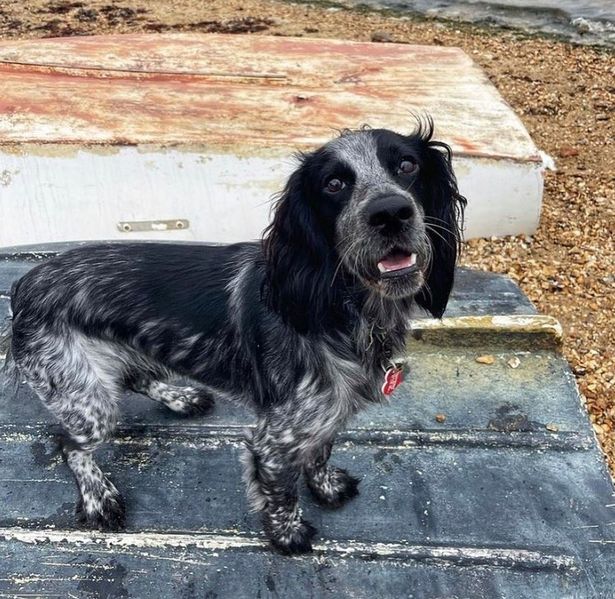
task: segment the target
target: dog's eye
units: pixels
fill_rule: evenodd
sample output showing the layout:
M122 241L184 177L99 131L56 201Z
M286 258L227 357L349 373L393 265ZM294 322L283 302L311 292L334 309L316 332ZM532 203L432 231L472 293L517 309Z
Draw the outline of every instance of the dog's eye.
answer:
M345 188L346 184L341 180L337 178L332 178L327 182L326 189L329 193L337 193Z
M404 158L400 163L397 170L397 174L411 174L416 170L418 166L416 162L411 158Z

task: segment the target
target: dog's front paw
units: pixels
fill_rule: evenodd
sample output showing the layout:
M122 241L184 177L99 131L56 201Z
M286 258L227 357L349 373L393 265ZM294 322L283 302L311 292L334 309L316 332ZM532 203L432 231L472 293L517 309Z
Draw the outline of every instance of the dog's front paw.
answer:
M311 542L317 531L310 523L302 519L298 519L293 523L283 527L275 524L272 520L265 516L265 531L274 549L280 553L286 555L291 555L309 553L313 550Z
M198 388L187 388L186 393L182 398L182 404L177 406L175 411L180 414L187 417L209 415L214 409L215 405L215 401L212 395L206 390Z
M79 498L76 508L76 512L77 520L79 525L86 528L104 531L117 531L125 528L125 505L122 497L110 482L109 487L105 487L100 494L86 493Z
M336 508L340 507L358 495L359 493L358 487L360 480L350 475L346 470L337 468L328 468L323 477L308 478L308 486L315 500L322 506L330 508Z
M215 406L215 400L208 390L202 388L188 387L178 387L170 391L166 392L164 403L170 409L174 412L182 416L189 417L206 415L212 412Z

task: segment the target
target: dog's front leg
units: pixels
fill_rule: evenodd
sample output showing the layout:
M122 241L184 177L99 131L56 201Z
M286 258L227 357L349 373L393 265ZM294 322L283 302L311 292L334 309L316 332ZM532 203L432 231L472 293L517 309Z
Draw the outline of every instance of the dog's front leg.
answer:
M333 443L329 442L316 451L312 458L308 460L305 466L305 476L307 484L314 498L322 505L329 508L338 508L348 501L358 495L358 489L359 479L352 476L345 470L327 465L330 456Z
M244 476L247 486L248 498L253 509L262 511L264 529L274 548L285 554L305 553L312 550L311 541L316 531L309 523L301 518L301 512L298 502L297 486L302 467L301 448L293 431L286 423L277 422L273 415L260 420L254 432L246 441L246 453L244 457Z

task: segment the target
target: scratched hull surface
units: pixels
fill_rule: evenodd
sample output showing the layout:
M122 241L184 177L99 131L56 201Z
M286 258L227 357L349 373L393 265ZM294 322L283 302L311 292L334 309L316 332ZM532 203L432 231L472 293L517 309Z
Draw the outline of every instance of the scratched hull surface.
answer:
M3 245L116 238L201 240L229 242L258 238L268 222L270 197L281 189L294 165L293 152L315 148L345 129L367 125L409 132L415 127L412 113L430 113L436 122L436 137L452 145L460 191L469 198L466 220L466 237L532 233L538 225L543 185L541 156L522 124L478 66L460 48L365 43L318 39L204 34L125 35L0 42L0 160L1 164L0 241Z
M432 46L417 46L258 36L169 34L152 36L133 35L6 42L0 45L0 77L4 83L0 107L0 145L15 143L205 144L210 148L265 148L287 152L324 143L337 130L367 123L406 131L411 125L410 110L428 110L456 152L461 154L539 161L537 151L523 126L482 72L461 49Z
M306 515L321 531L314 555L294 558L276 556L266 548L257 516L248 513L237 460L242 430L254 421L248 412L221 402L210 417L182 420L139 395L127 394L116 441L100 451L99 463L124 492L128 506L127 532L115 534L89 533L76 530L73 517L74 485L55 443L56 427L27 386L2 393L0 404L0 595L8 597L38 596L85 597L319 597L514 598L545 599L610 597L614 583L615 533L613 488L568 366L556 350L560 332L544 320L510 280L498 275L461 270L442 336L431 321L416 321L409 347L409 374L389 406L375 407L360 415L341 436L332 460L361 477L361 496L339 511L323 511L303 496ZM9 284L51 252L0 250L0 320L6 315ZM475 362L482 353L495 356L492 365ZM487 320L492 324L479 336L476 331Z

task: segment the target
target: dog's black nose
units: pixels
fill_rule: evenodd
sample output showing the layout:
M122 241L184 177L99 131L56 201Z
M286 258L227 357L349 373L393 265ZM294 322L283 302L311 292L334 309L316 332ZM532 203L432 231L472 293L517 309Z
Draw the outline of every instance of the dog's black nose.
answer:
M414 209L411 203L407 198L397 195L383 196L371 201L367 208L366 212L369 225L384 234L395 233L401 231L414 215Z

